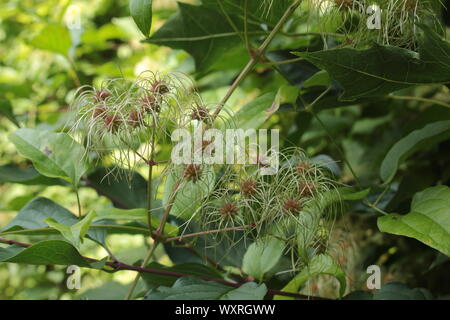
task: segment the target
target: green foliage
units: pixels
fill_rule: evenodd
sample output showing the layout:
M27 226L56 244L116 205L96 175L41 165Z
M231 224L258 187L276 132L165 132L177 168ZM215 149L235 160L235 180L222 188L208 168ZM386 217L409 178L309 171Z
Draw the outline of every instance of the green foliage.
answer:
M17 246L10 246L8 249L0 248L0 261L5 262L10 262L23 264L40 265L76 265L82 267L100 269L104 266L104 261L94 262L90 262L83 258L77 250L77 249L67 242L58 240L48 240L39 242L28 248L24 248Z
M431 123L420 129L413 131L407 136L398 141L389 151L382 163L380 169L380 177L386 182L392 181L398 169L399 165L415 152L416 152L424 148L428 148L437 144L450 138L450 121L439 121L437 122Z
M366 1L232 0L207 0L182 2L141 0L83 0L72 3L41 2L32 3L9 0L0 10L0 134L0 159L0 299L123 299L238 300L334 298L372 300L441 299L450 293L447 277L450 252L450 161L448 154L450 133L450 45L445 35L446 27L436 20L442 8L440 1L376 0L382 8L382 29L367 29ZM173 130L182 128L192 130L199 123L223 131L229 129L279 129L280 167L276 176L261 176L265 157L256 157L257 165L201 165L199 169L171 162ZM82 266L82 289L76 292L65 289L66 266ZM375 264L381 267L382 289L368 293L366 266ZM205 150L213 141L202 141ZM130 289L135 274L138 278Z
M450 43L442 39L433 31L427 27L423 26L424 34L420 43L418 54L402 48L378 45L365 50L346 48L309 53L295 53L299 56L324 69L344 87L344 93L341 97L342 100L354 100L359 98L383 95L408 87L421 84L444 83L450 82Z
M290 292L294 293L299 291L302 286L310 279L322 274L330 275L334 277L339 281L340 285L339 293L342 297L346 289L346 283L345 274L341 267L333 259L333 258L327 255L317 255L309 262L307 266L286 285L283 289L283 291ZM289 300L289 298L277 296L276 299Z
M264 284L260 285L252 282L247 283L237 288L235 288L214 282L201 280L191 277L178 279L172 287L161 287L157 289L152 289L146 294L145 299L152 300L262 300L265 295L267 290Z
M243 258L243 264L242 268L244 272L252 276L257 279L263 279L264 275L268 272L275 267L275 266L279 261L282 255L285 248L285 244L281 241L273 237L268 237L270 238L263 239L250 245L248 249Z
M64 133L56 133L24 128L16 131L9 136L10 140L14 143L18 151L25 157L33 161L35 168L42 174L48 177L61 178L67 179L75 186L77 186L81 177L87 171L87 166L84 158L85 154L84 148L72 139L71 137Z
M144 36L148 36L150 32L152 21L152 0L130 0L129 5L130 13L134 20L136 24L144 35Z
M446 186L437 186L425 190L416 194L413 198L411 205L411 211L406 215L391 214L378 219L378 226L381 231L414 238L433 248L437 249L448 256L450 256L450 208L449 204L450 196L450 188Z

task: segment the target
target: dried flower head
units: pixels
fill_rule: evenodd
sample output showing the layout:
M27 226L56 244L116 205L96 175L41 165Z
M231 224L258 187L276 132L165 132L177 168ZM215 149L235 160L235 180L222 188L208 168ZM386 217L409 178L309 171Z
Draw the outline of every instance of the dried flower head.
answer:
M240 188L241 192L245 197L249 197L255 195L257 186L257 182L253 180L247 180L243 182L242 181Z
M238 208L236 204L232 202L228 202L230 203L226 203L220 208L220 212L223 217L232 217L236 216L237 212L238 212Z
M195 183L199 180L200 180L202 173L202 169L201 165L198 165L191 164L187 165L184 171L184 177L187 181L191 181L194 183Z
M302 208L302 205L300 201L295 199L289 199L284 202L284 210L289 213L294 214L296 214L300 212Z

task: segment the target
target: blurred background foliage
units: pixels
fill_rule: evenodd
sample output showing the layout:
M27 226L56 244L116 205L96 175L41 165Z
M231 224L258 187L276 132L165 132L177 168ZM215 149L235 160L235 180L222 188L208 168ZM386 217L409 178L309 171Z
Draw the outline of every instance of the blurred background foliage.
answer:
M32 171L22 171L23 176L10 176L7 165L33 171L31 163L19 156L6 136L18 126L44 128L54 130L62 129L67 117L67 110L76 89L81 84L100 85L103 80L113 77L134 78L145 70L185 72L195 77L198 88L207 102L219 102L242 65L242 61L224 65L219 62L210 70L196 70L194 59L184 51L142 42L143 37L129 15L128 0L44 0L2 0L0 11L0 114L0 215L0 227L4 226L28 201L38 196L44 196L76 213L76 198L71 189L63 185L48 185L44 180L36 184ZM284 104L265 126L282 130L282 146L299 145L311 155L326 157L335 164L333 168L342 183L355 184L354 176L343 163L344 157L351 164L362 185L372 187L371 198L376 199L381 192L377 168L392 145L407 134L433 121L450 119L450 109L433 103L382 98L330 109L331 100L325 101L320 108L320 122L302 110L302 102ZM355 203L337 220L335 236L336 256L346 269L350 290L365 289L366 267L375 263L382 267L384 281L399 280L411 287L425 287L436 296L444 296L450 293L449 259L415 240L379 233L376 223L377 213L361 203ZM0 268L0 299L46 299L101 298L122 299L134 274L124 271L112 274L94 270L82 270L82 288L79 292L66 289L66 268L49 266L33 266L1 263ZM402 166L399 175L378 206L388 212L407 213L413 194L435 184L450 184L450 140L419 152ZM299 62L291 65L281 66L279 72L260 64L243 83L228 103L234 110L267 92L275 92L287 84L301 86L318 69L309 63ZM146 245L143 236L113 235L108 237L108 242L118 258L132 264L146 254ZM286 39L280 37L266 56L275 61L289 58L289 51L307 46L310 50L321 45L321 39L311 38ZM159 29L177 9L176 1L169 0L154 0L152 32ZM86 186L80 190L84 212L111 206L111 201ZM438 85L403 90L404 95L430 97L449 102L449 89ZM330 280L325 277L308 285L304 292L327 296ZM88 240L82 250L92 257L101 258L106 253ZM172 261L161 246L156 253L159 262L170 265ZM66 27L80 13L81 30ZM15 237L26 242L28 237Z

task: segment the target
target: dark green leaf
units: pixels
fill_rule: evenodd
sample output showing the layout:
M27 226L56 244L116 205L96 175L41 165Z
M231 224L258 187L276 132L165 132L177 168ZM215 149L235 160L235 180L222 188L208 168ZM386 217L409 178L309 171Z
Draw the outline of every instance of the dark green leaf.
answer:
M50 240L37 243L30 247L25 248L14 245L7 248L0 248L0 261L3 262L19 263L37 265L76 265L80 267L97 268L103 268L102 264L97 262L93 263L86 260L82 257L75 247L74 247L69 243L65 241L55 240Z
M8 165L0 166L0 182L8 182L21 184L28 185L63 185L64 181L59 179L51 178L46 177L40 174L33 168L29 168L23 169L11 164Z
M411 205L411 212L405 215L391 214L378 218L378 226L381 231L414 238L435 249L440 251L450 257L450 188L446 186L435 186L427 189L415 195Z
M100 195L103 195L110 199L118 207L124 209L143 208L147 208L147 181L139 174L135 172L124 172L124 174L118 175L115 177L110 176L105 168L100 168L88 176L87 181L87 186L94 188ZM155 206L161 206L156 203ZM130 176L127 180L126 176Z
M172 272L185 274L193 276L210 278L213 279L222 279L221 275L214 270L207 266L201 264L195 263L186 263L175 265L171 267L164 266L156 262L152 262L152 263L146 266L146 268L157 270L169 271ZM141 275L144 280L149 288L155 288L161 286L169 287L173 285L176 281L177 277L161 275L149 273L142 273Z
M426 148L450 138L450 121L446 120L428 124L424 128L416 130L412 132L397 142L389 151L383 161L380 170L380 177L387 183L393 179L397 171L399 164L402 162L415 152L421 149Z
M145 37L149 36L150 31L152 23L152 0L130 0L129 5L130 13L136 24Z
M172 287L161 287L151 290L146 294L145 299L150 300L262 300L267 292L266 286L264 284L260 285L252 282L247 283L238 288L228 286L214 282L201 280L193 277L186 277L177 280Z
M310 62L325 70L344 87L345 91L341 98L343 100L353 100L364 97L370 97L388 94L394 91L420 84L443 83L450 82L450 43L444 40L427 26L421 26L424 32L419 45L419 54L402 48L377 45L369 49L363 50L348 48L335 49L317 52L301 52L295 53Z
M186 51L194 57L197 71L208 71L217 61L223 66L234 67L240 68L248 59L248 55L243 47L239 45L243 42L239 36L221 13L213 9L203 6L195 6L179 2L179 12L173 16L150 38L146 41L152 43L167 46L176 49L182 49ZM242 21L234 16L230 16L234 23L240 31L244 30ZM249 31L255 30L254 26L250 25Z
M81 177L87 169L87 166L84 158L85 152L84 148L65 133L56 133L48 131L43 131L35 129L24 128L15 131L14 133L10 134L9 138L15 145L21 155L33 161L35 168L42 174L49 177L68 179L72 184L77 185Z
M0 97L0 114L6 117L18 127L20 127L20 126L13 112L13 110L10 101L4 98Z

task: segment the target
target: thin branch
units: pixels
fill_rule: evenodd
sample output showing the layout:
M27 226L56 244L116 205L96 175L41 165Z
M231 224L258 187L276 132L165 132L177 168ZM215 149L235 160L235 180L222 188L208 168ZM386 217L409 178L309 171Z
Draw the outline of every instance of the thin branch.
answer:
M282 17L274 28L263 43L257 50L257 56L252 56L247 64L233 83L228 91L213 114L212 118L213 122L217 117L229 99L245 77L250 73L253 68L257 63L260 57L265 51L277 34L281 29L286 22L295 11L301 4L302 0L296 0L286 11Z
M109 261L104 263L112 268L116 271L123 271L125 270L136 271L140 273L147 273L174 277L178 278L182 277L193 276L188 274L182 273L163 270L160 270L130 265L119 261L110 262ZM311 296L295 293L286 292L272 289L268 289L268 295L278 295L292 297L301 299L320 300L328 300L328 299L320 297ZM211 281L234 287L240 287L242 283L233 282L220 279L205 277L198 277L201 279L207 281ZM22 247L27 248L32 246L32 244L25 243L17 241L0 238L0 243L4 243L10 245L16 245ZM87 261L91 262L99 262L99 260L94 259L86 257L82 257Z

